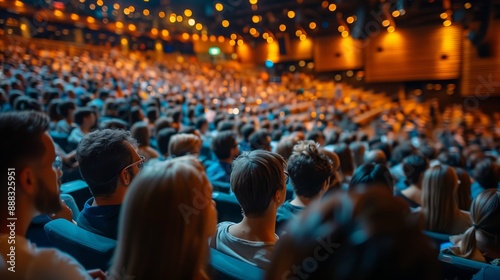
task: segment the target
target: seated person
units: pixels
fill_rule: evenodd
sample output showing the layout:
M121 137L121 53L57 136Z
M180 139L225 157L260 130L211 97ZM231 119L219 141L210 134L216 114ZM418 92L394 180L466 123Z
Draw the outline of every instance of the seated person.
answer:
M231 187L243 211L243 219L240 223L224 222L218 224L216 234L210 242L210 246L224 253L261 268L266 268L278 237L275 233L275 222L277 209L284 203L286 194L286 177L284 170L286 163L282 157L274 153L262 150L256 150L241 155L234 161L231 179Z
M477 163L474 168L472 172L472 176L475 181L471 187L471 192L473 200L477 195L486 189L499 189L500 175L500 168L492 159L486 158Z
M212 164L208 166L207 171L207 176L211 182L219 182L230 183L231 169L232 169L231 165L235 157L239 156L239 150L236 133L232 131L222 131L217 134L213 139L211 143L212 150L218 158L218 162Z
M120 216L120 234L112 268L110 269L111 279L208 279L206 269L208 257L208 239L215 233L217 220L217 212L212 197L211 187L201 163L191 156L177 158L160 163L152 167L146 167L137 177L130 186L123 205L123 210Z
M122 203L129 185L141 169L145 159L140 157L136 150L137 144L136 140L131 137L129 132L121 130L104 129L102 130L96 130L86 135L79 144L77 150L77 159L82 177L87 183L93 196L85 203L84 208L77 219L78 226L95 233L113 239L117 239L118 223L118 219Z
M428 231L452 235L462 233L472 225L470 216L468 212L460 210L457 202L458 176L453 168L445 165L437 165L427 170L424 174L422 185L422 202L421 207L417 213L423 229Z
M472 222L472 226L466 230L463 234L449 238L455 244L450 249L452 253L458 256L477 261L489 263L495 259L500 259L500 191L493 189L489 189L480 193L472 203L470 210L470 214Z
M138 152L140 155L145 157L145 161L147 162L151 159L160 157L158 153L155 149L150 146L150 130L146 122L136 122L131 128L131 133L132 137L138 141Z
M293 187L295 195L295 199L286 201L278 210L276 218L276 228L280 236L283 234L282 229L287 222L311 203L316 200L322 197L329 187L329 179L333 171L332 163L328 157L319 150L319 144L309 140L307 141L301 141L294 146L292 154L288 160L287 167L287 171Z
M202 145L201 138L193 134L187 134L183 133L181 134L177 134L171 137L169 143L169 147L168 149L170 157L174 158L187 155L192 155L198 158Z
M426 170L429 166L429 161L422 155L417 154L413 154L405 158L402 165L404 173L406 177L406 184L410 186L401 191L397 188L395 196L402 198L412 208L418 208L421 204L421 188L423 175Z
M386 190L388 190L392 195L394 187L394 181L389 170L385 165L379 164L369 163L365 163L357 168L354 173L348 187L349 192L356 192L360 193L365 192L368 188L377 187L382 187Z
M74 121L77 127L72 130L68 138L68 142L77 145L81 141L83 137L87 134L93 129L95 128L96 124L96 116L95 111L91 108L80 108L75 111Z

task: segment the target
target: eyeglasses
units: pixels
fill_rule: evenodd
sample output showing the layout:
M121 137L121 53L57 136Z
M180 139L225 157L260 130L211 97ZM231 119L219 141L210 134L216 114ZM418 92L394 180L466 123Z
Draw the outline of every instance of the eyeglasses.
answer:
M285 177L285 183L288 184L289 182L289 175L287 171L284 171Z
M137 161L123 168L118 174L125 170L134 166L137 165L138 169L141 170L144 166L145 161L145 157L144 156L140 156L140 160Z
M52 165L52 167L57 169L57 170L61 171L63 166L63 163L60 157L58 156L57 155Z

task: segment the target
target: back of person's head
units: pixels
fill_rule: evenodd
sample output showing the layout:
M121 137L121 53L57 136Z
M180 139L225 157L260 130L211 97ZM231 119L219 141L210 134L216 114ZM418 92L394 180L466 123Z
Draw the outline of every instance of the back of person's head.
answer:
M42 105L35 99L31 98L27 96L21 96L15 100L14 105L14 110L19 111L35 111L42 112Z
M393 164L397 164L403 161L403 159L411 154L415 151L415 147L410 143L412 142L404 142L399 144L399 145L395 147L391 155L392 155L391 161Z
M376 149L375 149L366 153L364 160L365 163L373 163L387 165L387 159L385 154L382 150Z
M264 150L271 151L271 138L267 130L259 130L250 135L249 140L251 150Z
M200 138L193 134L176 134L170 138L169 147L169 155L173 157L178 157L186 155L195 155L199 154L202 146L202 142Z
M491 188L498 188L498 184L500 180L500 168L495 162L488 158L486 158L476 164L472 172L472 176L481 186L481 187L486 189Z
M329 188L328 181L333 172L332 164L329 158L318 150L318 144L310 140L305 141L301 141L294 146L292 154L288 160L287 169L289 175L296 195L307 198L312 198L325 191Z
M217 129L219 132L224 131L233 131L234 129L234 122L232 121L222 121L218 123L217 128Z
M49 117L51 121L58 121L62 119L63 117L59 114L58 110L58 106L61 101L60 99L55 99L51 101L50 102L46 108L46 112Z
M98 93L98 98L103 100L107 99L110 95L110 92L109 91L104 89L100 89Z
M437 157L438 161L442 164L443 164L454 167L459 167L464 168L465 166L465 159L460 152L460 151L456 150L458 151L445 151L440 153Z
M177 133L175 129L173 128L163 128L158 132L156 137L157 139L157 145L159 150L162 155L167 156L169 152L169 145L171 137Z
M208 128L208 121L205 116L200 116L195 119L195 125L196 129L200 130L201 132L204 128Z
M330 183L328 190L329 191L337 190L341 189L341 186L340 177L338 173L338 170L340 166L340 162L339 158L335 153L320 147L320 152L324 154L330 159L330 164L331 162L333 172L332 173L329 179L329 183Z
M89 107L83 107L76 109L74 113L74 123L80 126L84 123L84 119L94 114L95 116L95 110Z
M471 178L467 172L462 168L455 168L456 174L457 172L458 182L457 196L458 198L457 202L460 210L469 211L471 203Z
M150 131L148 126L146 122L136 122L131 128L131 136L137 140L139 146L149 146L150 140Z
M114 116L118 113L116 111L118 107L113 98L110 98L106 99L103 105L102 112L103 116Z
M285 184L286 178L285 172L286 161L280 155L270 152L262 150L255 150L250 152L245 152L233 161L230 182L231 188L243 210L243 214L248 217L259 217L265 214L268 209L271 202L275 197L277 192L281 191L286 188ZM281 197L283 203L286 197Z
M402 165L404 174L406 178L407 184L414 185L419 187L424 173L429 166L429 161L426 157L419 153L415 153L408 156L403 160Z
M136 122L143 121L144 116L142 112L142 109L138 106L133 106L130 110L130 125L132 125L136 123Z
M470 211L471 220L473 225L461 236L454 240L455 241L462 240L460 246L450 248L457 255L467 258L471 257L474 250L477 249L484 250L480 253L487 253L487 250L493 250L497 251L500 246L500 190L488 189L478 195L471 204ZM478 248L477 245L478 235L482 240L482 248Z
M157 133L161 130L165 128L171 128L172 126L172 119L165 117L160 117L155 121L154 125L155 133Z
M293 151L293 147L297 144L299 140L295 137L291 136L285 136L287 137L282 137L278 144L276 148L276 153L280 154L287 162Z
M363 192L366 188L377 187L382 187L388 190L392 193L394 188L394 183L393 178L389 170L385 165L369 163L366 163L357 168L354 173L349 184L349 191Z
M80 172L83 178L87 183L91 191L94 196L102 196L109 195L114 193L118 184L120 171L125 167L133 162L133 156L132 151L137 145L136 139L132 138L129 131L109 129L95 130L85 135L78 145L76 153L76 157L79 164Z
M212 140L211 144L211 148L214 153L217 157L217 158L223 160L228 159L232 156L231 150L237 148L238 145L237 140L237 136L235 132L231 130L225 131L218 132L216 136Z
M306 140L311 140L320 144L320 146L324 146L325 144L325 138L322 132L321 131L316 129L317 130L310 131L312 132L307 133L306 138Z
M354 163L351 151L348 145L344 143L339 143L335 148L334 152L338 155L340 162L340 170L343 174L345 176L350 176L353 174L354 170Z
M208 260L208 238L215 233L216 223L216 212L211 195L211 187L200 162L192 157L180 157L152 167L145 168L137 177L130 186L125 199L120 216L120 224L119 237L113 265L110 271L112 277L130 277L140 279L198 279L205 268Z
M66 118L70 117L70 116L76 108L76 104L71 100L65 100L58 103L58 114Z
M349 146L353 154L353 156L356 167L358 167L364 163L365 150L366 150L365 146L360 142L352 142Z
M114 118L106 120L105 120L99 123L99 128L104 129L116 129L127 130L128 126L128 123L120 119Z
M435 159L437 155L437 151L432 142L431 142L427 140L421 142L417 150L429 160L431 160Z
M408 223L408 207L389 193L379 189L373 189L363 194L348 193L334 193L311 205L288 224L287 234L280 238L265 279L375 279L439 279L439 266L433 249L425 236L415 223Z
M7 172L8 168L15 168L18 174L31 159L39 159L46 151L41 139L42 135L48 130L50 121L46 115L40 112L34 112L24 111L22 112L9 112L0 114L0 133L3 137L0 137L0 153L2 156L2 160L0 160L0 165L5 172L2 172L2 176L3 182L7 182ZM7 193L7 186L2 191L2 199Z
M255 126L252 124L245 124L241 129L241 133L243 137L244 140L248 142L249 140L250 135L254 133L255 131Z
M422 210L425 220L425 229L431 231L445 233L450 230L453 222L453 218L458 208L457 201L458 178L453 168L445 165L437 165L428 169L424 174L422 185Z
M146 112L146 116L148 119L149 123L153 123L158 119L159 115L158 109L155 107L148 107Z

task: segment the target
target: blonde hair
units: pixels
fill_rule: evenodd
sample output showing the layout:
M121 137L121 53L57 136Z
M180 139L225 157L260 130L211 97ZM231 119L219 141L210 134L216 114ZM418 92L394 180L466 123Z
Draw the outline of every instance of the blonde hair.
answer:
M454 219L459 211L457 200L458 177L453 168L443 165L437 165L427 170L424 175L422 185L422 213L425 220L425 229L434 232L448 233L453 228Z
M198 136L191 134L177 134L172 137L169 144L169 155L173 157L178 157L191 154L197 154L200 152L202 145L202 141Z
M213 226L208 224L209 218L207 209L212 202L211 197L211 187L201 163L191 156L173 159L159 165L148 167L139 173L130 186L125 198L120 218L120 226L118 242L114 263L111 269L112 279L121 279L127 275L136 279L193 279L203 273L207 262L208 254L208 248L209 226L215 228L215 218Z
M499 240L500 234L500 226L498 222L500 219L500 191L493 189L487 189L479 194L472 203L470 210L470 214L473 225L463 234L451 240L455 243L461 242L460 246L452 247L451 250L455 255L466 258L470 257L477 246L476 235L476 231L480 231L484 236L486 240L489 240L489 245L493 244L493 246L500 246Z

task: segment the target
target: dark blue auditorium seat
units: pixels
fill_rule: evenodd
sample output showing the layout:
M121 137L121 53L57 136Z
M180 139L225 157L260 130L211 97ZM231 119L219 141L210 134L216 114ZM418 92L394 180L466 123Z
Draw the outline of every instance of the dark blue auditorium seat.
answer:
M211 269L211 278L215 280L232 280L236 279L240 280L252 280L263 279L264 274L263 270L255 266L249 264L225 254L214 249L210 247L210 260L209 264Z
M214 192L219 192L229 194L231 193L231 187L229 183L225 182L220 182L214 181L212 182L211 180L211 182L213 189Z
M450 279L459 280L466 279L468 280L472 278L474 274L477 274L482 268L490 266L489 264L481 262L471 260L453 255L447 247L440 252L439 257L438 257L442 267L442 273L443 279Z
M212 196L213 199L216 203L216 208L218 212L218 222L229 221L237 223L242 220L242 211L240 206L235 196L233 195L223 193L219 192L214 192Z
M116 241L96 234L83 229L72 223L64 219L57 219L46 224L44 228L46 233L54 247L71 255L83 265L87 269L96 269L98 268L105 271L109 268L111 259L117 244Z
M66 152L70 152L73 150L68 141L67 140L67 139L69 135L65 133L63 133L51 131L49 133L55 143Z
M424 234L432 240L435 246L436 250L438 250L440 249L442 244L450 242L449 238L450 238L451 235L450 235L439 233L428 231L424 231Z
M486 266L488 267L483 267L478 273L473 276L472 280L491 280L500 279L500 266Z
M52 221L48 215L37 215L31 221L26 234L26 238L36 245L38 247L51 247L54 246L46 234L44 227L46 224Z
M78 208L81 212L85 203L88 199L92 197L92 195L88 186L86 182L82 180L76 180L74 181L68 182L61 185L61 193L63 194L67 194L71 195L74 199Z

